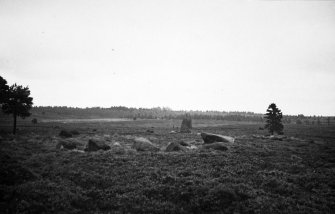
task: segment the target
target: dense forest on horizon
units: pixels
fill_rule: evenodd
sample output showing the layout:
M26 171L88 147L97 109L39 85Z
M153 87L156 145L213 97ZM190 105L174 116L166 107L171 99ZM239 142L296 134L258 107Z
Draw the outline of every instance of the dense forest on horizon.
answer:
M113 106L109 108L96 107L84 108L61 106L36 106L31 109L32 114L30 118L45 119L85 119L108 118L146 119L182 119L187 113L194 119L222 120L231 121L263 122L264 122L264 114L245 111L241 112L237 111L189 111L181 110L177 111L169 108L160 107L152 108L130 108L122 106ZM284 123L311 124L320 124L335 123L335 117L309 116L300 115L284 115L283 120ZM5 118L9 119L7 115L0 114L0 118Z
M188 111L184 110L176 111L169 108L164 108L159 107L151 108L130 108L122 106L113 106L109 108L96 107L84 108L61 106L39 106L37 107L33 107L31 111L34 116L38 117L49 118L53 118L58 117L63 118L118 118L141 119L182 119L186 114L190 114L193 119L215 119L220 120L224 119L229 120L237 120L237 121L246 119L256 121L261 121L263 114L256 114L252 112L243 112L209 111Z

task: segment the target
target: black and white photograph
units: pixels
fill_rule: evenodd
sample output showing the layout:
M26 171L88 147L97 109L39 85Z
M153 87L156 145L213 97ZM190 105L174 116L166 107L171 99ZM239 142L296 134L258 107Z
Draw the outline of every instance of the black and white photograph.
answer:
M285 214L335 213L335 0L0 0L0 213L114 214L169 213Z

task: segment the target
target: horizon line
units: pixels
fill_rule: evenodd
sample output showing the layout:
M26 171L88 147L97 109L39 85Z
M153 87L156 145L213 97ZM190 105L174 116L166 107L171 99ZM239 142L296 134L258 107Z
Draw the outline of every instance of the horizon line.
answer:
M74 108L83 109L96 108L109 109L115 107L124 107L129 109L133 108L134 109L149 109L147 110L158 108L162 109L166 109L170 111L179 112L177 111L184 112L216 112L225 113L223 112L230 113L234 112L241 113L250 113L258 115L265 115L265 113L262 113L250 111L243 110L245 111L229 110L230 111L224 110L200 110L188 109L190 110L182 109L174 109L170 107L166 106L146 107L132 107L120 105L118 106L111 106L107 107L99 106L93 106L89 107L89 106L84 107L72 106L64 106L58 105L60 106L54 105L55 106L42 105L36 106L38 105L34 106L33 107L33 108L42 107L59 107ZM334 115L313 115L295 114L282 114L285 116L297 116L302 115L305 117L335 117Z

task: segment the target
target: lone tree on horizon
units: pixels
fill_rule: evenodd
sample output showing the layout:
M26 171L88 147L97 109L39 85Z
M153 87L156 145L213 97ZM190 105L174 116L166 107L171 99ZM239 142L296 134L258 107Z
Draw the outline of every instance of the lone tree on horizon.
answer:
M14 122L13 127L13 134L17 133L16 132L17 116L23 118L28 117L32 114L28 111L31 109L33 103L33 99L30 95L30 91L28 87L22 87L24 86L14 84L8 88L7 92L3 94L1 94L1 98L4 94L4 100L1 100L2 108L3 112L6 114L13 114L13 118Z
M275 131L278 134L283 134L283 131L284 127L281 120L282 120L282 113L280 109L278 109L275 103L271 103L273 104L270 104L265 115L266 123L265 128L271 133L269 134L273 135Z

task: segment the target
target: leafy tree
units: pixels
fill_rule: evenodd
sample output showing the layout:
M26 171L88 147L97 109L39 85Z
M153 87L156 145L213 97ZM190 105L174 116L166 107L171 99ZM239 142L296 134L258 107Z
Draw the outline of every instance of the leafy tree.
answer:
M279 134L283 134L283 131L284 127L281 120L282 120L282 114L281 110L277 108L276 104L272 103L273 104L270 104L265 115L266 123L265 128L269 130L269 131L273 136L274 132L275 132Z
M0 105L4 103L4 101L5 103L8 95L9 86L7 85L7 81L3 78L0 75Z
M16 130L17 116L24 118L29 116L32 114L28 111L31 109L33 103L33 99L30 95L30 91L28 87L22 87L24 86L14 84L14 85L10 86L8 92L7 96L7 100L3 103L2 108L3 112L7 114L13 114L14 123L13 128L13 134L15 134Z

